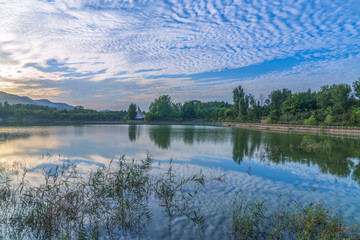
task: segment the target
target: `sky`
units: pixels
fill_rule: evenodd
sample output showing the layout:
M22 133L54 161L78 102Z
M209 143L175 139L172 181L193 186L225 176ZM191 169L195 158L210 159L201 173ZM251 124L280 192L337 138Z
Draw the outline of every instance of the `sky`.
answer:
M232 101L232 90L239 85L260 99L260 95L267 97L272 90L286 88L295 92L320 89L324 84L352 83L360 77L360 0L168 0L4 0L0 0L0 91L38 99L46 98L56 102L65 102L72 105L83 105L87 108L119 110L127 108L132 101L145 110L158 95L169 94L175 103L193 99L204 101Z

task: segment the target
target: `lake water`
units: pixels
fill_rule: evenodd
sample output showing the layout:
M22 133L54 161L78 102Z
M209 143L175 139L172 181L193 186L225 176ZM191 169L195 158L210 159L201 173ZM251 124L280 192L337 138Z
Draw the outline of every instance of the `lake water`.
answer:
M199 194L203 206L202 212L206 218L206 228L203 239L223 239L228 232L231 224L231 213L234 200L243 196L247 199L258 200L265 200L267 208L274 210L279 209L284 199L296 199L301 202L317 201L323 199L325 203L332 207L336 207L336 211L350 224L360 224L360 140L335 137L272 132L221 127L174 125L86 125L82 126L19 127L0 127L0 164L2 168L17 169L26 168L30 179L35 182L41 169L49 169L68 161L76 163L80 171L85 173L99 166L107 165L111 159L115 159L124 154L127 158L144 159L148 153L152 154L155 164L159 168L168 168L170 158L176 172L182 176L189 176L202 170L208 180L206 184L206 190ZM153 219L148 228L147 237L151 239L168 239L165 213L155 211ZM197 230L183 218L174 220L173 239L198 239ZM213 179L224 175L225 182L220 182ZM13 177L15 182L19 179L20 172Z

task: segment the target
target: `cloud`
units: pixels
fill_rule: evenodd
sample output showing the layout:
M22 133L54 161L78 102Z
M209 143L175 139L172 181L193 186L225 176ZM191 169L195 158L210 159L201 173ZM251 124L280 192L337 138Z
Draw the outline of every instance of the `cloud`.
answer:
M319 1L298 0L280 1L261 0L257 1L216 1L210 0L188 1L175 0L165 1L114 1L80 1L65 0L43 1L38 0L22 2L2 0L0 4L0 14L2 18L0 25L0 76L4 78L52 81L57 81L64 87L63 91L73 91L70 86L74 83L82 84L83 95L90 95L92 82L103 82L109 79L115 79L120 83L112 85L122 91L127 91L120 86L126 81L136 86L147 86L146 90L153 92L170 92L174 89L189 89L190 83L197 89L205 84L198 81L190 81L187 75L220 72L232 69L238 69L281 59L297 58L303 61L318 62L334 62L360 55L360 22L358 16L360 5L358 1L327 0ZM231 83L235 78L222 78L223 85L219 82L221 89ZM273 69L282 71L281 62L274 64ZM269 79L257 75L264 80L266 85L270 85ZM174 75L179 77L165 79L167 75ZM294 79L303 75L294 74ZM249 77L238 77L239 81ZM159 83L164 84L161 91ZM135 92L133 98L140 94Z

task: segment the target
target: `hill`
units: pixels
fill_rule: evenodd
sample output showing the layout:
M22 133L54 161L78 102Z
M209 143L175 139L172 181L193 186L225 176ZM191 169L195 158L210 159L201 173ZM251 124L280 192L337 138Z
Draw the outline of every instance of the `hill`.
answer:
M72 110L75 108L74 107L65 103L58 103L50 102L52 101L46 99L34 100L28 97L24 96L20 96L3 92L0 91L0 102L5 103L3 102L7 102L12 105L15 104L33 104L42 106L46 106L50 107L55 108L58 110L64 110L64 109L68 110Z

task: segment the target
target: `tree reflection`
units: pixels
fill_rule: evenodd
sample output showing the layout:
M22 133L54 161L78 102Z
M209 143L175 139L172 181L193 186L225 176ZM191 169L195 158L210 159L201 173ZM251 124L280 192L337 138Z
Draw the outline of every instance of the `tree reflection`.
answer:
M163 149L168 149L172 141L176 140L179 141L183 141L184 144L192 145L196 142L205 142L218 143L226 141L229 137L228 132L223 129L225 128L198 128L194 126L177 127L179 126L172 127L171 125L161 125L159 126L152 126L149 130L149 134L151 141L155 142L157 146Z
M136 135L138 134L136 134L138 126L136 125L129 125L128 128L128 135L129 139L131 142L136 141L136 137L137 139Z
M317 165L322 173L329 174L339 177L346 177L351 176L352 179L360 184L360 164L358 160L360 156L359 151L360 141L356 140L344 139L326 136L316 135L305 135L255 131L251 131L239 129L234 129L232 138L233 142L233 160L240 164L244 158L253 158L254 154L266 161L277 164L282 164L290 162L294 162L307 165Z
M84 127L82 126L75 126L74 129L74 134L77 136L83 136L84 134Z
M233 129L232 135L233 147L233 160L239 164L243 161L244 157L251 158L253 157L255 152L260 149L259 148L261 143L261 137L260 132L258 132L250 133L249 131L242 129Z
M183 139L184 143L188 144L193 145L195 137L195 127L193 126L189 126L191 127L186 127L184 130L183 135Z
M157 126L153 126L149 128L149 134L151 141L152 141L160 148L164 149L168 149L170 145L171 141L171 133L172 129L171 125L161 125Z
M4 132L0 132L0 143L3 142L5 142L11 140L26 138L28 138L32 135L31 132L27 131L28 132L20 132L22 131L16 132L8 132L2 131Z

